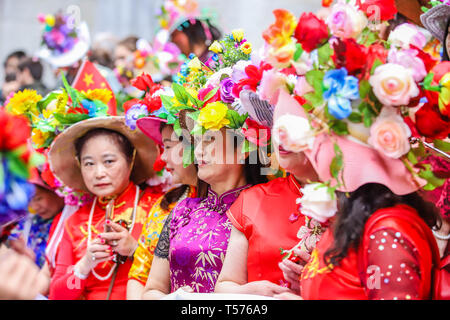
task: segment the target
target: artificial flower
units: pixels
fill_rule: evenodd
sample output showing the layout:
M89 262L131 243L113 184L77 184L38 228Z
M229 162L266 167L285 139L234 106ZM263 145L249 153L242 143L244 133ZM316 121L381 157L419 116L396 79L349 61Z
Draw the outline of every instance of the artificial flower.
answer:
M294 36L301 45L305 51L310 52L317 48L327 40L329 36L328 28L324 21L312 13L303 13L300 17L296 28Z
M216 40L210 45L209 50L217 54L221 53L223 52L223 48L221 44Z
M337 201L336 196L332 194L328 187L323 185L319 183L306 184L301 190L302 196L297 199L296 203L300 205L300 209L303 214L322 223L324 223L329 219L335 215L337 211Z
M242 128L242 132L247 140L252 143L258 146L265 146L269 145L271 133L270 135L270 129L266 127L261 125L257 122L249 118L248 117L245 121L247 128Z
M140 100L136 98L134 99L133 99L126 101L123 105L124 113L125 113L133 106L140 103Z
M125 122L128 127L132 130L136 130L136 123L139 118L143 117L148 116L148 110L146 105L139 103L138 103L134 105L126 112L125 117Z
M372 69L375 62L380 62L384 64L387 60L388 52L385 48L381 43L376 42L368 47L366 53L366 64L360 77L362 79L368 80L370 78Z
M427 39L426 35L420 30L418 26L410 23L405 23L398 26L389 34L388 41L394 46L406 49L408 49L411 44L421 49L423 49L427 43L429 39Z
M231 34L232 34L234 40L239 43L243 40L244 36L244 32L243 29L234 29L236 30L232 30Z
M362 11L366 14L373 23L379 23L382 21L387 21L393 19L398 11L396 7L395 0L357 0L357 4ZM375 21L375 19L379 19L379 21ZM373 20L372 18L373 15Z
M373 88L374 93L382 104L390 106L396 106L407 105L410 103L410 99L416 97L420 92L413 78L412 71L399 64L387 63L376 68L374 74L370 77L369 82Z
M131 81L131 85L138 89L138 90L151 92L149 93L152 94L158 90L159 90L163 87L161 85L157 84L154 83L152 78L149 74L144 73L143 74L139 76L132 80Z
M231 69L231 73L226 72L227 74L231 76L232 80L236 83L247 76L245 72L245 68L249 65L253 63L252 62L247 60L239 60ZM219 71L219 72L216 72L216 74L222 71L229 68L225 68L220 70ZM220 82L220 78L219 76L219 80Z
M314 132L310 125L308 120L302 117L286 114L277 119L274 124L272 134L274 141L288 151L295 152L300 152L308 149L312 149L315 137Z
M355 38L359 36L368 23L367 16L366 18L365 14L353 5L344 1L340 1L331 7L331 12L326 21L327 24L332 34L337 37L342 38Z
M290 42L285 45L279 48L271 47L268 48L267 57L267 62L273 66L277 68L282 69L288 67L293 62L293 58L296 50L295 42Z
M34 128L32 131L31 138L32 141L37 148L41 148L45 143L50 136L51 136L51 132L44 132L38 129Z
M248 55L251 54L252 50L252 46L250 42L247 41L245 42L240 46L240 50L244 53Z
M146 105L149 113L151 113L155 111L160 109L162 106L162 101L160 96L158 95L154 95L152 96L148 93L147 93L144 98L142 102Z
M247 89L256 92L257 88L262 77L263 72L267 70L272 69L271 65L264 62L261 62L260 66L258 67L254 65L249 65L245 68L246 78L242 78L233 88L233 95L238 98L240 93L243 89Z
M204 99L208 94L208 93L214 89L216 89L212 86L208 86L208 87L200 89L198 92L198 94L197 98L202 101L204 100ZM209 103L216 102L221 100L220 90L216 90L218 91L210 98L206 101L204 101L204 105L208 104Z
M228 77L228 78L223 79L220 83L220 97L223 102L231 104L235 101L235 98L232 93L232 89L235 83L234 83L232 79Z
M300 76L296 78L298 79L297 80L294 88L294 92L297 96L302 97L306 94L314 91L314 89L307 81L305 76Z
M409 152L410 148L409 138L411 135L411 131L408 126L403 120L403 119L399 114L397 109L389 106L384 106L370 129L370 136L368 140L368 143L381 153L391 158L397 159Z
M37 104L42 98L41 94L40 96L35 90L24 89L26 90L20 91L15 93L6 106L7 109L15 115L26 114L24 113L30 112L36 115L38 115Z
M82 92L86 97L87 99L92 100L98 100L106 104L111 100L113 95L111 91L107 89L93 89L95 90L88 89L87 92L83 91Z
M25 116L21 115L13 116L9 115L4 109L0 109L0 126L1 130L0 137L0 150L12 150L20 146L26 145L28 138L30 134L30 128L28 120Z
M231 122L226 118L228 110L228 106L220 101L207 104L204 108L200 110L200 113L197 120L198 124L208 130L217 131Z
M278 73L275 69L271 69L264 72L260 83L259 90L260 95L261 99L268 101L270 105L275 105L278 99L279 90L283 90L288 92L287 83L287 79L285 75L279 72Z
M207 81L205 85L205 87L211 86L216 87L220 85L221 80L223 80L223 77L229 76L233 73L233 69L231 67L227 67L221 69L210 76L209 76Z
M418 56L418 51L414 49L403 49L399 50L395 48L391 48L388 55L388 62L391 63L401 65L408 69L412 71L412 74L415 82L419 82L423 80L427 74L427 71L424 62Z
M450 133L450 119L442 116L439 111L437 104L432 101L429 101L420 108L415 114L415 122L417 130L420 134L428 138L433 139L445 139Z
M282 9L278 9L273 11L275 18L275 22L266 29L263 33L263 37L267 44L276 48L280 48L287 44L287 43L291 41L291 37L295 29L296 25L296 19L294 15L290 12L286 10Z
M197 57L194 57L193 59L188 62L188 65L189 69L195 72L196 71L198 71L202 69L202 65L200 61Z
M342 40L338 38L332 45L334 50L332 58L337 68L345 68L350 75L355 75L360 74L363 70L367 62L367 55L366 57L367 48L362 45L358 44L355 39L351 38Z
M324 77L323 84L326 90L323 95L323 97L328 103L328 112L337 119L343 119L348 117L352 111L351 100L355 100L359 98L359 94L358 79L353 76L348 76L347 70L344 68L339 69L334 69L327 72Z

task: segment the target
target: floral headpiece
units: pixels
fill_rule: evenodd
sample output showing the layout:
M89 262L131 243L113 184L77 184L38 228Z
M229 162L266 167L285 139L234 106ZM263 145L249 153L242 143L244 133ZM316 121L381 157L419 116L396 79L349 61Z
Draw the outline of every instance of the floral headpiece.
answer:
M177 82L172 84L172 93L168 94L161 91L155 93L161 103L161 109L152 111L152 115L166 119L168 124L173 124L176 133L181 137L183 125L179 122L184 122L183 116L187 116L195 122L194 127L189 129L191 135L204 133L208 130L217 131L224 127L240 130L246 138L243 145L243 152L256 151L260 145L265 147L269 144L270 132L260 135L261 130L267 129L260 126L249 118L247 113L242 112L239 103L239 94L233 95L233 87L237 84L233 79L233 71L241 71L232 69L241 63L250 64L251 44L244 39L243 30L235 30L221 41L213 43L209 49L215 53L204 65L195 55L190 55L190 61L182 65ZM193 145L189 150L185 149L183 163L188 166L193 160ZM148 116L149 109L144 106L140 115L135 118Z
M42 157L40 157L29 148L27 141L30 135L30 128L26 117L18 115L9 114L4 108L0 108L0 126L2 131L0 153L0 229L7 224L12 223L24 217L28 211L28 204L34 193L34 186L26 180L30 177L30 170L42 162Z
M395 1L339 1L330 7L330 14L322 19L312 13L303 13L298 20L287 10L275 10L276 22L262 34L266 42L262 61L270 65L262 74L262 79L255 89L265 100L276 100L281 90L297 99L307 116L310 129L298 135L298 130L290 124L299 121L284 121L288 118L284 117L274 124L274 137L289 151L311 150L315 136L325 133L332 137L344 137L374 150L385 157L402 161L416 181L425 180L424 190L431 190L445 182L433 174L430 166L421 162L431 153L426 148L432 148L442 157L449 159L450 144L444 140L450 132L450 71L444 62L440 64L422 50L426 43L419 34L409 37L390 37L387 42L380 39L376 25L393 18L396 12ZM327 180L321 185L328 188L330 195L345 184L342 178L343 166L343 156L338 144L335 142L335 156L330 166L330 173L336 182L333 186ZM378 16L379 21L372 20L371 5L378 5L383 9ZM265 88L264 83L272 83Z
M48 48L61 54L67 52L72 49L78 40L77 33L73 22L70 16L66 16L59 12L55 15L49 14L45 15L41 14L38 16L38 20L45 25L44 28L44 32L42 38L42 44L47 46Z

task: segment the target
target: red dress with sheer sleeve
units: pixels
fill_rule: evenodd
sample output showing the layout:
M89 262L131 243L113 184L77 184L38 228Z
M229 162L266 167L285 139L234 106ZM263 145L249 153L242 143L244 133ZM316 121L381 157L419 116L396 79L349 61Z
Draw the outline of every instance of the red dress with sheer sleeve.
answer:
M390 299L395 300L406 299L430 299L432 295L432 285L433 263L436 259L437 246L432 236L431 230L411 207L403 205L396 206L379 210L370 217L366 223L361 243L357 249L349 249L347 256L336 266L324 263L324 254L332 245L334 240L331 229L327 230L311 255L311 259L304 269L300 280L302 298L310 300L333 300L338 299L359 300L372 299L377 300Z

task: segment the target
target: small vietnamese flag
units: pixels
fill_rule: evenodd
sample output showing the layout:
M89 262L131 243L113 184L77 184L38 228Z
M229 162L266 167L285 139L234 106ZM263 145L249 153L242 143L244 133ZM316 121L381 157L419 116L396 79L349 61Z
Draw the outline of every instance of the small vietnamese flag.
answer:
M112 98L108 103L108 114L112 116L116 116L117 114L116 100L113 91L109 85L107 81L101 74L98 70L93 63L85 59L82 64L73 82L72 87L80 91L84 91L96 89L108 89L113 93Z

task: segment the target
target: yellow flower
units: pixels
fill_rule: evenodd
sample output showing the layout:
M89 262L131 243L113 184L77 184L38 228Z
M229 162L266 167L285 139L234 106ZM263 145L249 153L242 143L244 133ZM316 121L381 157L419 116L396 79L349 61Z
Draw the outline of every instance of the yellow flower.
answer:
M57 96L56 105L56 112L64 112L66 108L68 100L68 96L66 92L63 92Z
M248 55L249 54L251 54L252 50L252 46L250 42L246 41L248 42L243 43L240 47L241 51Z
M40 95L34 90L25 89L25 90L17 92L14 95L9 101L8 105L6 106L7 110L11 112L15 115L25 114L23 113L31 112L37 115L38 113L37 107L37 103L42 99L42 96Z
M223 52L223 48L220 43L217 40L213 42L209 48L209 50L217 54L221 53Z
M244 33L243 29L234 29L236 30L232 30L232 34L233 38L236 42L240 42L242 41L244 37Z
M50 137L50 132L42 132L42 131L35 128L35 129L32 130L32 133L31 138L36 147L39 148L44 145L45 141Z
M202 66L200 61L196 56L195 58L190 61L189 61L188 65L189 69L193 71L197 71L201 70Z
M55 17L53 15L49 14L47 16L46 14L45 20L46 24L51 27L53 27L55 24Z
M450 73L447 73L441 78L440 83L440 84L444 86L445 87L450 89Z
M84 95L85 93L86 98L90 100L99 100L105 104L106 104L110 101L112 97L112 93L110 90L106 89L98 89L90 90L90 88L87 92L83 91L82 92Z
M204 127L205 129L210 130L218 131L224 126L228 125L230 122L226 117L228 109L227 105L221 102L214 102L209 104L201 110L197 120L198 124Z
M186 88L186 91L193 97L197 99L198 99L198 91L196 89L192 88Z

